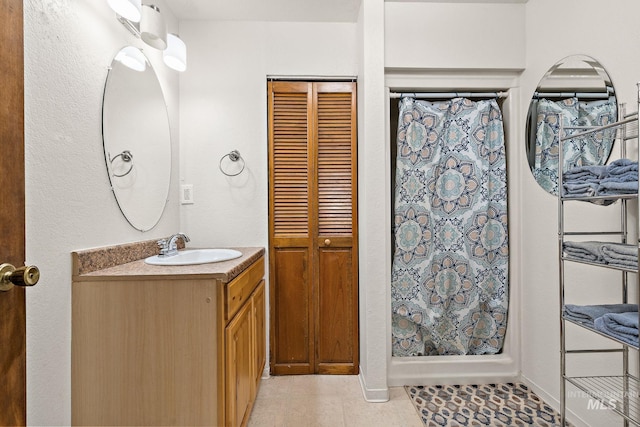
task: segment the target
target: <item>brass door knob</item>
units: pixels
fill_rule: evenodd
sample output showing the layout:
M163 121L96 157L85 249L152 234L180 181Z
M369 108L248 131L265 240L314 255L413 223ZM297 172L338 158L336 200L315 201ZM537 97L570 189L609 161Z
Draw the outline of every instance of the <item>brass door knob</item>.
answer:
M25 266L17 268L10 264L6 263L0 265L0 291L9 291L15 286L33 286L38 282L40 275L39 269L35 266Z
M324 241L324 245L326 246L330 246L331 242L331 240L329 239L325 239Z

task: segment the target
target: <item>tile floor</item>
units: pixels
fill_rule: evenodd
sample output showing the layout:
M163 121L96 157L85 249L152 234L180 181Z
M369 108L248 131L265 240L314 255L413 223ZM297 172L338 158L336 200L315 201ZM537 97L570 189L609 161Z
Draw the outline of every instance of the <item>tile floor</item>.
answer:
M260 388L248 425L250 427L286 427L290 426L321 427L424 427L407 394L403 387L390 388L390 401L383 403L369 403L364 400L357 376L331 375L307 375L303 376L279 376L261 380Z

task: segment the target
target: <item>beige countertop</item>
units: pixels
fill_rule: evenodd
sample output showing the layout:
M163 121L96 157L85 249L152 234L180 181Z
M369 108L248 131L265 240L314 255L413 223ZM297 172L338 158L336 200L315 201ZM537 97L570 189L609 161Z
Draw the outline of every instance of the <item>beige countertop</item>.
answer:
M74 267L74 280L83 281L95 281L131 279L141 279L168 280L175 279L177 275L183 278L205 278L216 279L226 283L232 280L248 267L264 255L265 249L261 247L236 247L228 249L236 249L242 253L241 257L231 260L220 262L181 266L161 266L145 264L144 258L80 274L81 269ZM73 262L78 263L78 252L73 252Z

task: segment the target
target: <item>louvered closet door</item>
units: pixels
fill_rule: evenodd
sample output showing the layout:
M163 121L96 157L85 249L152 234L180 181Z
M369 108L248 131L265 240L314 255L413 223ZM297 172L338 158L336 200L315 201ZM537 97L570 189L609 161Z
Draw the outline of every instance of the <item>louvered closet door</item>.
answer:
M270 220L271 374L358 373L357 285L356 136L355 83L269 82Z

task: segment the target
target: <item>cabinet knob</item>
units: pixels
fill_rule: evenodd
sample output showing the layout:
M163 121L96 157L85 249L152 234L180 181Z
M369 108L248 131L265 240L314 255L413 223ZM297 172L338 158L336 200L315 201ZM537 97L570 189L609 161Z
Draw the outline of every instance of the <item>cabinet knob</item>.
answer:
M331 244L331 240L329 239L325 239L324 241L324 245L326 246L330 246Z

